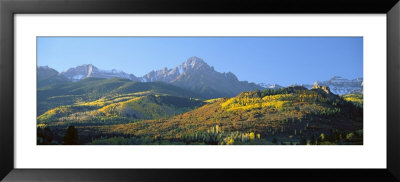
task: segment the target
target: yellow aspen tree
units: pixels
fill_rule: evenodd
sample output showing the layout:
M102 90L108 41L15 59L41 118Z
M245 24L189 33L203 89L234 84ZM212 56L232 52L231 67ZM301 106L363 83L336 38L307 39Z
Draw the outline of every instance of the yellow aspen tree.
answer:
M252 140L256 137L255 136L254 132L251 132L249 135L249 139Z

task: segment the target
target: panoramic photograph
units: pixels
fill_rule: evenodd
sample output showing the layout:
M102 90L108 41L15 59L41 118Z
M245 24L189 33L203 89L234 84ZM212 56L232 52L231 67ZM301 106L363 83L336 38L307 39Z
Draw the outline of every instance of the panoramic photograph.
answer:
M36 120L37 145L363 145L363 37L358 37L37 37L37 115Z

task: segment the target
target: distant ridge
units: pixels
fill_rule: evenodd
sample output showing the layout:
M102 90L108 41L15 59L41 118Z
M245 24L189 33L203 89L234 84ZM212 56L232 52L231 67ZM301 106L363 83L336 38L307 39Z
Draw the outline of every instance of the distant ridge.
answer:
M70 80L73 81L77 81L82 79L91 77L96 78L118 78L129 79L133 81L139 81L139 80L135 75L126 73L122 71L119 71L114 69L109 71L107 70L101 70L91 64L86 64L72 68L60 73L62 75L66 77Z
M306 88L311 89L314 84L315 85L326 86L330 88L331 92L337 95L344 95L354 93L363 93L363 78L356 78L351 80L344 78L340 76L335 76L330 79L326 81L317 81L313 83L313 85L304 85Z

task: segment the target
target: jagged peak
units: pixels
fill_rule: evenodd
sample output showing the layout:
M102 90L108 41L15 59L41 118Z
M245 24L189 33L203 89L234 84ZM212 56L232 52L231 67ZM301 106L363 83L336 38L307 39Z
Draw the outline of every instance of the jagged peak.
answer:
M70 70L81 69L94 69L92 70L99 69L92 64L83 64L81 65L67 69L68 70L62 72L64 73Z
M188 68L194 69L195 68L199 68L205 66L209 68L211 67L201 58L194 56L189 58L182 64L183 67Z
M193 57L189 57L186 62L193 63L191 62L205 63L203 59L199 57L195 56L191 56Z
M329 87L327 86L321 86L317 84L313 86L312 89L313 90L321 90L328 94L332 94L332 92L331 92Z

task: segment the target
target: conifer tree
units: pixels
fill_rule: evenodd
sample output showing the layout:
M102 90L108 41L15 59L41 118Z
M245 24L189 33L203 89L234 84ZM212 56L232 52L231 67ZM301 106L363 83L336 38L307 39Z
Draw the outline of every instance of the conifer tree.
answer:
M67 145L77 145L78 143L78 134L77 129L73 126L69 126L67 129L67 131L64 137L64 144Z

